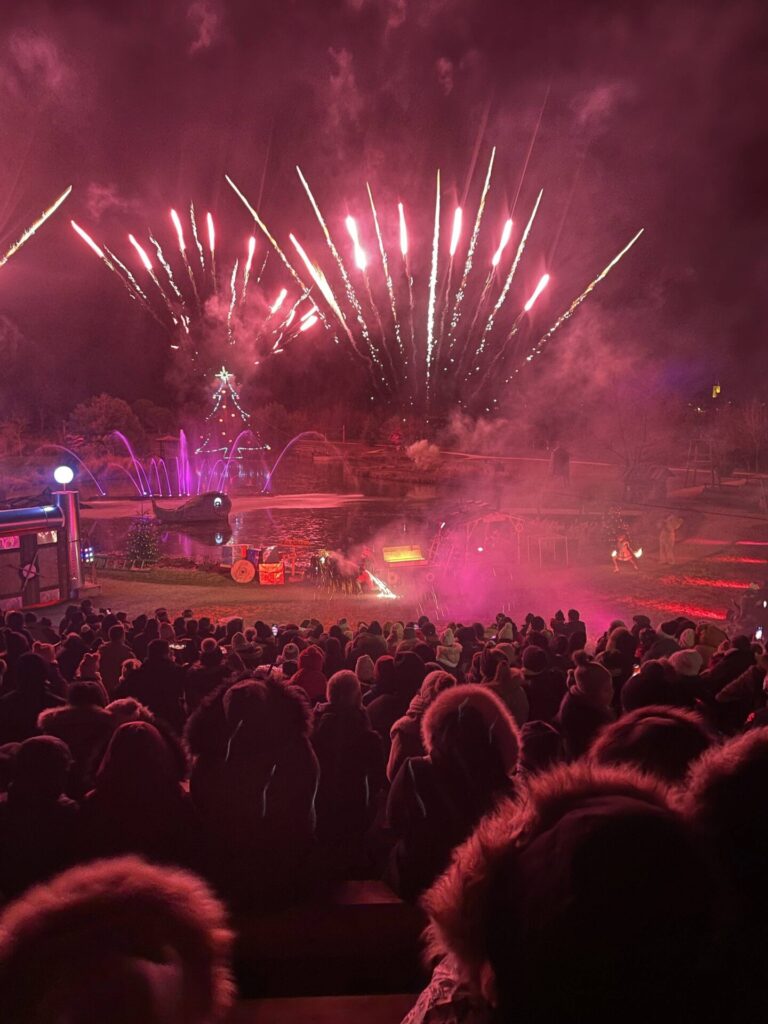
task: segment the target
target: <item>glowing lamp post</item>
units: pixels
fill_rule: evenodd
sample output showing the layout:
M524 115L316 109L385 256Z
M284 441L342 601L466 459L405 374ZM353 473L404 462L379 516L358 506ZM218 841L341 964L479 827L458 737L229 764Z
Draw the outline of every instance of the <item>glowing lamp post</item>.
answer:
M83 586L84 581L81 560L81 548L79 494L77 490L71 490L67 487L74 481L74 472L69 465L60 465L54 471L54 479L63 489L54 492L57 504L63 515L66 534L66 565L70 599L76 597Z

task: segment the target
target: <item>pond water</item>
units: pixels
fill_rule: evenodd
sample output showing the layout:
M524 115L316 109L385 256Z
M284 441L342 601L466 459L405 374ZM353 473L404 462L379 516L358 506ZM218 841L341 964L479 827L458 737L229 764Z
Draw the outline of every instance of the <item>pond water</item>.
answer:
M239 509L239 498L259 497L263 483L262 471L244 469L234 481L231 490L235 506L229 518L229 529L204 525L161 529L161 551L166 556L229 561L227 546L244 544L259 547L297 540L311 549L326 548L354 555L355 548L367 543L425 543L432 534L439 520L436 489L422 486L409 487L354 473L342 460L316 461L300 453L290 453L283 461L272 483L273 504L256 508ZM90 519L86 510L84 528L97 553L122 550L131 521L130 516ZM166 507L176 507L180 499L159 502ZM290 501L289 495L307 495L300 503ZM279 507L282 502L293 507Z

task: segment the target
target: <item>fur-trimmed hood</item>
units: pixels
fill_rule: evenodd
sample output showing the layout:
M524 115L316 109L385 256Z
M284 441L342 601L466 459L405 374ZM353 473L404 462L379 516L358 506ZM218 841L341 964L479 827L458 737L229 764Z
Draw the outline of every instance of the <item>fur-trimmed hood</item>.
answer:
M519 731L511 715L501 700L486 687L470 684L448 688L440 693L423 715L421 727L422 742L427 753L432 757L443 755L443 744L446 733L454 722L458 722L466 709L472 709L484 723L489 740L495 744L508 771L512 771L517 763L520 747Z
M685 827L672 808L669 790L661 783L630 769L601 768L581 762L530 779L526 801L507 800L481 822L474 834L455 851L452 864L425 895L422 902L431 920L426 933L429 957L438 957L450 953L456 957L462 977L475 992L484 990L484 973L491 958L490 946L495 895L502 874L506 879L527 848L556 828L568 814L592 816L597 822L602 814L625 813L660 817L684 833ZM536 901L521 913L534 916L540 911L559 913L558 906L567 906L569 886L567 865L561 878L553 881L551 892L540 905ZM547 893L546 868L542 866L536 883ZM523 920L518 926L525 932L531 921Z
M5 910L0 919L0 996L4 1019L20 1024L67 1019L71 1023L102 1020L156 1024L180 1020L193 1024L211 1024L222 1019L233 1002L234 992L229 963L232 935L228 928L223 907L200 878L179 869L153 866L133 856L75 867L46 884L35 887Z

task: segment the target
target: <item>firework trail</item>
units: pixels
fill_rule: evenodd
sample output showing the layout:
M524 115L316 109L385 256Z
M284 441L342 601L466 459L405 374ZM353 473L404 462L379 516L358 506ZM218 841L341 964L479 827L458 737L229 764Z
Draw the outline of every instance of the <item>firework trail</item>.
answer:
M393 281L389 270L388 259L381 231L377 212L370 185L366 183L381 259L383 271L392 313L397 346L401 357L406 356L398 318Z
M281 247L245 196L239 189L228 175L225 175L225 179L248 210L255 222L272 246L291 275L303 291L308 291L307 287L290 262ZM260 280L261 272L258 279Z
M426 386L427 398L429 395L431 365L434 346L435 308L439 247L440 203L440 173L438 169L436 183L435 217L432 250L432 255L427 316L426 365Z
M234 344L234 339L232 331L232 316L237 299L236 282L237 273L239 266L239 261L236 259L234 263L230 281L231 298L228 311L227 320L227 330L230 344Z
M297 173L312 206L325 237L328 247L336 262L342 277L348 301L354 310L364 339L367 345L372 359L383 373L383 367L379 359L376 349L371 340L369 330L363 315L362 309L346 269L344 262L333 241L326 223L310 188L300 168L296 166Z
M248 251L243 276L243 282L241 294L241 305L245 302L247 288L250 276L256 242L255 236L250 236L248 243Z
M92 237L73 220L70 220L71 226L80 237L116 276L124 286L131 297L137 301L141 301L138 295L131 286L128 280L123 277L113 262L105 253L101 247L94 241Z
M124 274L137 297L145 303L148 303L148 299L131 272L111 250L104 244L103 249L109 258ZM152 312L151 308L149 311Z
M414 373L416 370L415 339L414 312L413 289L413 279L411 273L410 274L408 236L403 203L398 201L399 231L400 249L402 255L405 273L408 285L409 305L409 322L411 341L411 351Z
M62 204L67 198L71 192L73 186L69 186L54 202L51 206L47 208L6 252L0 259L0 267L2 267L36 232L45 222Z
M358 348L354 335L350 329L342 311L330 286L322 271L312 263L297 238L291 233L289 237L307 270L339 322L345 333L355 354L365 363L369 370L373 384L377 387L377 382L373 372L371 361L365 353ZM318 315L323 316L318 309Z
M172 304L155 273L151 261L143 248L131 233L128 236L130 242L138 254L141 261L159 292L175 325L179 322L177 318Z
M360 243L357 226L354 218L348 215L345 219L345 224L353 244L355 263L358 268L362 271L366 269L367 265L367 257Z
M147 296L144 292L127 266L104 244L104 250L109 258L123 273L128 280L130 287L133 291L137 299L143 307L161 326L165 326L162 320L152 307Z
M490 268L476 305L475 310L467 334L468 339L474 335L476 326L484 310L489 295L496 278L496 273L502 256L511 236L513 222L510 217L505 222L499 244L493 255ZM470 352L468 344L465 353L465 363L481 354L484 347L485 337L483 333L481 344L474 353ZM480 367L476 366L469 373L478 372Z
M273 304L270 308L270 315L274 315L282 306L288 293L286 288L282 288Z
M214 222L211 214L209 211L206 216L210 258L211 260L211 268L212 280L214 289L217 289L217 276L215 254L215 241L216 243Z
M204 251L198 233L194 208L194 204L190 202L190 219L193 236L199 257L202 271L205 273L205 266Z
M297 238L290 232L289 237L303 263L310 275L346 333L355 351L360 354L355 344L354 337L341 310L330 286L321 270L312 263Z
M258 274L256 278L256 285L260 284L262 276L269 258L270 252L271 251L267 250L262 264Z
M540 279L535 288L534 291L524 305L523 310L524 314L530 311L541 293L548 284L551 276L546 272Z
M473 261L481 224L482 218L489 189L496 148L494 147L492 151L469 246L461 280L454 302L449 331L449 353L454 348L456 332L461 314L461 307L466 291L468 279L472 269Z
M179 250L191 284L198 314L201 310L200 298L192 269L187 257L185 240L181 221L175 209L171 209L170 216L176 230L178 242Z
M517 333L525 315L530 312L538 298L550 281L550 275L546 272L539 280L533 292L515 319L503 345L498 346L497 350L487 369L484 377L479 384L479 388L508 353L508 346Z
M503 253L510 239L513 225L512 219L510 218L505 223L499 245L492 259L492 267L495 269L499 264Z
M518 246L515 257L500 294L490 314L482 335L481 340L476 352L477 357L481 355L484 350L488 337L493 329L496 318L508 295L525 248L527 240L537 213L543 193L543 188L538 194L533 209Z
M348 215L345 219L345 225L353 243L355 265L361 272L366 291L368 302L376 318L380 333L382 353L386 356L393 381L398 377L387 345L386 332L373 295L367 270L368 264L367 255L360 242L359 234L356 222L352 216Z
M442 302L442 312L438 337L436 359L438 363L445 331L445 322L449 304L449 299L452 281L454 259L461 233L463 214L462 206L455 208L449 250L449 262Z
M175 281L172 270L163 253L161 246L154 236L150 233L149 237L151 242L155 248L159 262L165 271L173 291L183 308L185 306L184 298Z
M461 207L457 207L454 213L454 217L451 238L449 248L449 255L452 261L456 251L460 237L462 225L463 212Z
M526 357L526 362L530 363L536 356L540 354L549 339L553 336L563 323L571 317L578 307L589 295L600 281L604 279L611 270L633 246L644 232L642 227L627 244L592 281L585 289L571 304L565 312L561 315L533 348ZM508 383L511 378L520 372L518 367L504 383Z
M115 268L103 251L93 239L74 220L70 220L71 225L75 231L100 259L105 263L108 268L114 272Z

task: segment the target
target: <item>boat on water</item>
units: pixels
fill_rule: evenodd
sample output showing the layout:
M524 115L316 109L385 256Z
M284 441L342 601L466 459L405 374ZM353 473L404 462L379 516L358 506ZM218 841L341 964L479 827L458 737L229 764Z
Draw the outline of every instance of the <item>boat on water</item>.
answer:
M176 508L172 509L161 506L153 499L152 506L155 517L162 523L173 524L206 523L224 523L227 519L232 507L231 499L225 494L220 492L207 492L191 498Z

